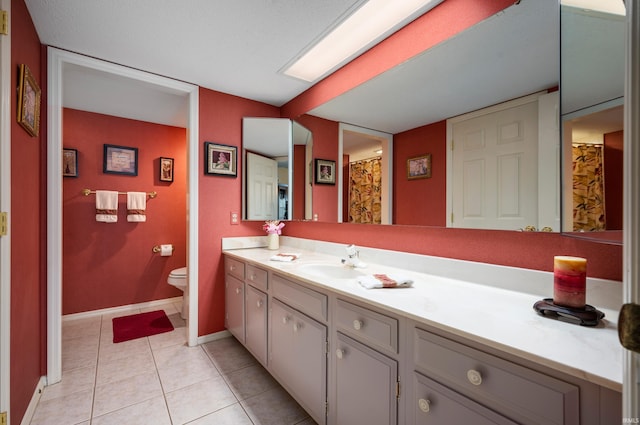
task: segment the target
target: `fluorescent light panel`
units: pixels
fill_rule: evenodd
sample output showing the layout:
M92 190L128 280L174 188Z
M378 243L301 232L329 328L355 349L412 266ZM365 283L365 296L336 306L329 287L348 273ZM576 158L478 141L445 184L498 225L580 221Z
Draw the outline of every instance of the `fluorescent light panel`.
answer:
M347 62L356 55L371 47L385 36L398 29L408 22L445 0L369 0L317 43L307 51L295 62L285 70L284 74L310 82L314 81Z

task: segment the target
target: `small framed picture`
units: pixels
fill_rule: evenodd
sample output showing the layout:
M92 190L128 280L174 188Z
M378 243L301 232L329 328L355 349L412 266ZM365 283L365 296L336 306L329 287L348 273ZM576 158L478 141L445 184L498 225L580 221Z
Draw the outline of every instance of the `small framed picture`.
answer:
M219 175L237 177L237 147L233 146L223 145L210 142L205 142L205 174L212 175Z
M103 171L104 173L137 176L138 172L138 148L104 144Z
M62 164L63 174L64 177L78 177L78 155L76 149L68 148L63 148Z
M17 122L32 136L35 137L39 135L40 113L41 91L35 79L26 65L20 63L18 81L19 81L18 92Z
M160 157L160 172L159 176L160 181L169 182L173 182L174 176L174 158Z
M315 159L315 184L335 184L336 175L336 165L335 161L329 160L319 159Z
M431 154L424 155L407 159L407 179L409 180L427 178L431 178Z

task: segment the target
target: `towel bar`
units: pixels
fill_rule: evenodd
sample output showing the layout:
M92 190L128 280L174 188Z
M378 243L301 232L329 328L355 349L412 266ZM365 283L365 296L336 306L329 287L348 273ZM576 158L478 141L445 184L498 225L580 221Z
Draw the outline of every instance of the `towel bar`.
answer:
M81 192L84 196L88 196L91 194L95 194L96 192L95 190L85 189L84 188ZM153 191L152 192L148 192L147 195L152 199L156 197L157 196L157 192ZM118 192L118 195L125 195L128 193L126 192Z

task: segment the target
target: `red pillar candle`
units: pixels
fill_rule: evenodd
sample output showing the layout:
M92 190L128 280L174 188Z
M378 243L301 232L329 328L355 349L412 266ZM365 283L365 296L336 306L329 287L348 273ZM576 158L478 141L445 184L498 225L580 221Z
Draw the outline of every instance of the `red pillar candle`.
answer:
M574 308L584 308L586 304L586 276L587 260L579 257L563 256L554 256L554 293L553 300L554 304Z

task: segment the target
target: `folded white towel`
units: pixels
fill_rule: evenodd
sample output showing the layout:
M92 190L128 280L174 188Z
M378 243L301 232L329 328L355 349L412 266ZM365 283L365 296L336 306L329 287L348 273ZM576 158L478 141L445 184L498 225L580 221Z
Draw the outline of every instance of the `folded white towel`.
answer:
M413 280L399 275L391 274L388 275L384 274L374 274L372 275L367 275L358 277L359 284L367 289L382 288L410 287L413 283Z
M273 255L270 259L271 261L290 262L295 260L300 257L300 253L280 253Z
M128 222L146 222L146 200L147 196L146 192L127 192L127 218Z
M111 223L117 222L118 195L118 191L110 191L96 190L96 221L100 222Z

